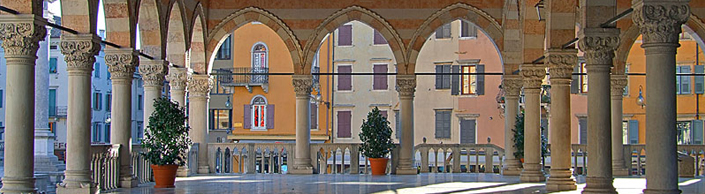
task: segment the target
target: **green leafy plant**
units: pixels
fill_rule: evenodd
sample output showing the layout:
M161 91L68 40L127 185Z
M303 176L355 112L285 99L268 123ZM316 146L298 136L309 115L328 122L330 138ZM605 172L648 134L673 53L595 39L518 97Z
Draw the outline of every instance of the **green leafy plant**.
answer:
M513 142L514 140L514 146L516 149L514 153L513 154L517 159L525 157L524 156L524 136L525 138L524 129L524 113L522 112L522 113L517 115L516 117L515 126L512 130L514 133ZM548 152L548 140L542 133L541 138L541 155L545 157ZM542 126L539 130L543 131L546 129Z
M379 109L376 106L372 111L368 113L366 120L363 119L363 123L361 127L361 132L359 136L362 142L362 144L359 149L365 157L372 158L382 158L386 156L395 146L391 138L392 130L389 125L390 122L384 117L380 113Z
M185 159L181 153L186 152L191 142L188 136L189 127L185 124L187 117L184 108L180 108L178 104L164 97L160 97L154 101L154 112L150 115L148 125L145 131L144 138L141 143L141 147L146 149L146 152L141 153L151 164L158 165L168 165L175 164L180 166L185 164Z

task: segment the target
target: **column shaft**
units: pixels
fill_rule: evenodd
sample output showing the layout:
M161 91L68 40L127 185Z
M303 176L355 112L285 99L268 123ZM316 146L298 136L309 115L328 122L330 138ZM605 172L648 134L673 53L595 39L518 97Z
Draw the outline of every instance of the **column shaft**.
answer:
M551 166L550 175L547 181L546 186L547 192L573 190L577 189L571 170L571 118L570 85L573 68L577 63L577 50L573 49L567 49L563 50L555 49L549 49L546 53L547 63L549 66L551 87L550 91L551 95L551 109L549 130L551 135L549 140L551 145Z
M132 146L131 142L132 122L132 81L138 56L134 56L131 48L118 50L110 50L106 51L105 59L108 69L111 74L112 87L111 118L111 125L110 136L112 144L120 144L121 147L119 151L120 167L119 175L120 179L120 186L124 188L137 187L138 181L133 174L131 160L132 162Z
M505 75L503 79L503 88L505 92L505 110L504 114L505 124L505 152L504 156L505 156L504 166L502 171L502 175L519 176L522 170L522 165L518 158L513 155L516 150L514 146L514 133L513 129L515 129L516 117L519 112L518 101L522 83L521 77L517 75Z
M401 127L402 132L400 141L399 164L396 169L396 174L403 175L417 175L417 170L413 165L415 155L413 150L414 144L413 109L413 102L416 85L416 78L412 75L397 75L397 90L398 90L401 108Z
M198 164L198 174L207 174L210 172L208 160L207 140L208 138L208 125L207 121L208 113L208 96L213 84L213 82L209 76L201 75L194 75L192 79L190 80L188 85L189 91L189 125L191 128L189 132L190 137L193 143L198 143L198 156L197 160Z
M68 79L68 91L67 136L66 159L66 164L65 179L57 189L57 193L94 193L98 190L92 178L90 149L91 145L91 90L92 86L91 79L95 59L94 55L100 50L99 39L96 35L70 35L62 34L61 50L64 55L67 63Z
M311 163L310 146L310 121L309 117L310 113L309 111L312 80L312 76L302 75L294 75L292 81L296 94L296 142L294 164L293 168L289 171L293 174L313 174L313 168Z
M524 167L519 179L523 182L541 182L545 180L545 176L543 173L543 167L541 164L541 150L540 127L540 119L541 115L540 102L540 96L542 80L545 76L545 68L543 65L527 64L523 64L521 67L521 73L524 79L525 108L524 137L524 156L525 160Z
M622 121L623 113L623 90L627 83L627 75L611 75L611 115L612 143L612 168L614 176L628 176L630 171L626 168L624 160L623 133L623 119Z

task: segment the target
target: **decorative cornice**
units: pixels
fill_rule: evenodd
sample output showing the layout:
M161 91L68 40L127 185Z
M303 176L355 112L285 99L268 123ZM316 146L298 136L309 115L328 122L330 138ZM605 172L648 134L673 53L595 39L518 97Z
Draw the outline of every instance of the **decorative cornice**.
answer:
M611 93L612 96L618 96L621 98L623 95L624 88L626 87L628 83L628 79L626 75L611 75L610 79Z
M554 81L561 80L566 80L570 81L572 77L573 67L577 64L578 58L576 49L550 49L545 53L546 59L546 64L549 68L550 80Z
M522 78L521 76L517 75L505 75L503 80L502 81L502 86L505 92L506 97L507 96L513 96L518 97L522 88L523 83Z
M108 70L111 74L111 79L127 79L132 80L135 71L135 67L138 62L138 58L135 52L130 48L117 50L115 49L108 49L104 52L106 53L104 58L107 66L108 66Z
M140 62L139 68L139 72L142 76L144 83L144 87L157 86L163 86L165 78L165 74L167 73L167 62L163 60L144 60Z
M540 89L544 78L545 78L546 72L545 66L542 64L523 64L521 65L520 66L520 75L522 76L523 80L523 87L526 89Z
M171 90L185 90L187 86L188 77L189 77L188 69L184 68L170 67L169 70L168 74L166 78L169 82L169 83Z
M72 71L79 72L92 72L95 61L95 55L100 51L101 47L99 43L100 41L99 37L95 35L91 34L72 35L64 33L61 37L60 48L61 48L61 52L64 56L64 59L67 63L67 71L72 72Z
M601 65L612 65L615 54L615 49L619 46L620 42L620 38L619 36L620 30L616 28L585 28L580 32L578 45L581 51L585 52L584 56L587 64L592 65L600 64Z
M37 49L39 48L39 41L43 40L46 35L46 28L42 25L37 24L38 20L44 20L43 18L35 17L32 18L26 17L27 19L18 20L18 19L7 19L0 20L0 40L2 40L2 46L4 49L6 56L10 57L17 56L36 56Z
M206 75L193 75L191 79L188 80L189 99L191 97L207 97L214 84L214 83L211 77Z
M414 94L416 90L416 76L414 75L397 75L396 81L396 85L397 85L396 89L400 97L414 97Z
M634 11L632 15L633 22L639 27L644 43L644 44L653 43L668 43L677 44L679 41L679 35L681 32L681 25L685 23L690 15L690 8L687 1L648 1L640 0L633 4Z
M311 94L312 90L312 83L313 85L312 77L308 75L295 75L293 76L292 77L292 82L297 97L307 97Z

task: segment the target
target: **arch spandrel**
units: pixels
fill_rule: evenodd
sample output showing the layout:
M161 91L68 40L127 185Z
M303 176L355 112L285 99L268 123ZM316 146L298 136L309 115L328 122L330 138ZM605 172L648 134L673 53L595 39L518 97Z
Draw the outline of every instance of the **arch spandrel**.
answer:
M170 62L179 66L183 66L188 67L191 65L187 63L186 56L186 49L188 46L188 42L189 38L186 37L186 32L184 28L188 26L184 17L185 16L179 2L175 2L171 7L171 11L168 12L169 16L166 30L167 30L166 48L167 58Z
M103 0L103 5L105 14L106 30L106 40L121 46L131 48L135 48L136 40L136 5L136 1L126 0Z
M191 35L191 43L189 44L190 62L191 67L195 72L203 74L207 74L206 64L208 64L206 55L205 42L205 38L207 34L205 30L206 28L202 10L199 4L193 15L194 17L191 21L192 30L190 31Z
M141 0L138 10L138 24L140 33L141 47L142 52L155 58L156 59L164 59L166 54L165 45L166 47L166 37L165 22L163 22L161 9L162 3L157 0Z

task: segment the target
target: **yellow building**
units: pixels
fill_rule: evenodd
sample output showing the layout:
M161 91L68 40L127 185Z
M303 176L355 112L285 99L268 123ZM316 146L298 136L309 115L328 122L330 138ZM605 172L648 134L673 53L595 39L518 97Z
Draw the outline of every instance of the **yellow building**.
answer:
M294 71L292 59L284 41L270 28L260 22L253 22L244 25L233 32L224 40L214 62L213 72L216 82L212 91L210 102L209 129L211 142L288 142L293 143L295 139L295 94L291 75ZM330 97L328 87L330 79L323 78L314 80L314 88L312 93L311 110L311 142L321 142L330 141L330 108L324 104L326 96ZM319 58L312 66L313 71L327 72L330 63L331 45L327 38L321 45ZM320 94L321 98L315 98Z

